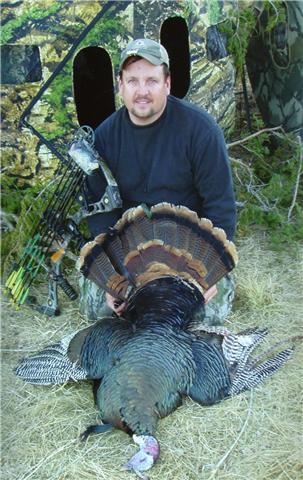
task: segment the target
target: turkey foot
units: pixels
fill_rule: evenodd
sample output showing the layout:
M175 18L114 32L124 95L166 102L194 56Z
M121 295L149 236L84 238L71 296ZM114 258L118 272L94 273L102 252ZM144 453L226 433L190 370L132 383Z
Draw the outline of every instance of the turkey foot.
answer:
M105 432L113 429L113 426L110 424L102 424L100 425L91 425L80 435L80 439L81 441L85 441L89 435L94 434L104 433Z

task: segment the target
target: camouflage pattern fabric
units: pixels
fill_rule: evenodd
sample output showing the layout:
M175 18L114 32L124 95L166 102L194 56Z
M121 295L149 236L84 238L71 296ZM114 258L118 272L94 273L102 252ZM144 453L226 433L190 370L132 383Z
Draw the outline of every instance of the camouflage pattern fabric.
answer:
M81 314L87 317L87 319L94 321L103 317L111 316L113 312L107 305L105 295L105 291L99 287L93 282L85 277L81 276L79 281L80 287L80 294L79 309Z
M222 325L227 317L230 313L232 308L232 304L234 297L234 283L230 275L227 275L217 283L218 294L210 302L202 307L200 311L198 311L192 324L198 324L202 323L206 325ZM114 313L107 305L105 297L105 291L86 278L82 277L80 279L80 313L86 316L89 320L93 321L106 316L110 316Z
M282 125L286 131L298 131L299 134L303 135L303 55L303 1L294 1L292 2L283 2L286 16L286 21L275 26L272 31L267 32L267 18L266 11L261 15L259 29L250 40L247 56L247 69L254 95L265 124L271 127Z
M234 298L235 294L235 287L234 282L231 275L225 275L217 284L218 292L215 297L202 307L196 314L194 320L191 324L198 324L202 323L205 325L223 325L225 320L231 312Z
M135 0L131 1L117 0L113 2L90 0L80 1L24 0L2 2L1 19L1 54L3 99L2 114L2 164L9 173L9 186L13 177L18 187L26 187L52 180L58 168L58 160L45 144L26 128L20 130L20 116L38 93L42 95L35 105L33 112L27 116L27 121L44 137L51 140L52 145L66 155L66 148L79 124L80 104L85 106L85 122L80 124L93 125L97 118L101 123L107 113L107 102L100 103L104 90L118 73L121 51L133 38L146 37L159 41L167 22L177 19L186 26L190 58L189 72L190 82L186 99L203 107L213 115L226 135L233 130L235 117L234 68L224 46L218 47L223 40L216 26L233 12L232 3L219 0L166 1L162 0L150 2ZM168 44L179 56L178 45L183 43L175 29L167 27ZM101 13L101 17L85 35L73 54L61 70L61 64L67 57L73 44L83 35L84 30ZM103 58L101 84L96 84L98 58ZM56 70L57 72L45 91L40 92ZM116 108L122 103L117 92L115 98ZM178 62L173 62L176 66L176 76L184 75L178 68ZM73 83L77 80L83 87L78 90ZM107 54L109 63L108 76L105 59ZM101 57L94 58L97 49ZM89 60L93 54L94 61Z

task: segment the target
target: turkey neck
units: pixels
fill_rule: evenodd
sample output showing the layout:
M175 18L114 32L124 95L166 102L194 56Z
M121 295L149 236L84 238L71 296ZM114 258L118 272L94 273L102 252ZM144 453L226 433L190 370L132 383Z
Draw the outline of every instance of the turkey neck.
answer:
M172 277L164 277L152 281L140 288L131 299L125 315L127 319L136 324L137 327L149 325L164 324L174 327L185 328L193 317L198 308L203 306L203 296L194 286Z

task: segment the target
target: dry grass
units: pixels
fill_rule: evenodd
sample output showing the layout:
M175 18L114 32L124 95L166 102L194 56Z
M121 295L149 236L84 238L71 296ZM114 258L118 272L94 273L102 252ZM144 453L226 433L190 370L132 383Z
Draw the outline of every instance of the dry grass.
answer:
M90 437L85 444L78 441L78 436L87 426L97 420L97 413L94 407L90 385L83 382L60 387L37 387L25 384L14 377L12 370L20 357L86 324L73 304L67 304L63 315L51 320L25 307L16 312L5 300L2 307L3 358L2 368L2 479L71 480L91 479L126 480L135 476L121 471L120 466L137 450L130 438L122 432L118 431ZM189 400L169 417L160 421L157 436L162 447L160 459L150 473L152 480L241 480L294 480L303 478L302 457L302 347L298 346L293 357L283 369L258 389L209 408L203 408ZM302 258L285 253L274 253L267 248L265 240L258 235L243 241L240 246L240 262L235 274L237 281L237 293L234 311L229 320L229 327L236 331L255 325L269 326L271 332L268 342L273 343L286 337L299 334L303 317L302 292Z

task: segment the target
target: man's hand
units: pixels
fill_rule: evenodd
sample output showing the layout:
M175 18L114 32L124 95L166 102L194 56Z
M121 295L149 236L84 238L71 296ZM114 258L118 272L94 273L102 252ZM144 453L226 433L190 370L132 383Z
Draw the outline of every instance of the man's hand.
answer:
M124 302L120 303L120 301L112 296L108 293L106 293L106 301L108 306L119 316L121 316L126 306L126 302Z
M204 297L204 303L207 304L211 299L215 297L215 296L218 292L216 285L211 286L209 289L205 291L203 295Z

